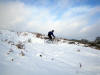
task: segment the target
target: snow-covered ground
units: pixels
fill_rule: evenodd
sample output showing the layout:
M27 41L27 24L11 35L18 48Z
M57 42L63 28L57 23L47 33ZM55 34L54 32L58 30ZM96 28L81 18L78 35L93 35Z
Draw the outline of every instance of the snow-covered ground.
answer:
M86 47L81 46L83 45L68 44L68 41L66 41L66 43L61 42L55 43L47 43L47 40L41 39L36 37L36 34L25 32L13 32L5 30L1 30L0 33L0 75L100 75L100 50L97 50L92 48Z

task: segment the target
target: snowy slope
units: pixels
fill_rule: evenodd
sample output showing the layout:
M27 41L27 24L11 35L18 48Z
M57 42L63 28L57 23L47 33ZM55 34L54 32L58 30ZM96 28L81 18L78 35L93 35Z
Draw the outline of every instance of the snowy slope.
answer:
M51 44L53 43L49 43L45 42L48 40L41 39L36 37L36 34L25 32L13 32L5 30L1 30L0 33L0 75L100 75L100 51L98 50L87 47L83 47L80 43L80 45L70 44L69 45L67 40L66 43L62 43L61 41L57 43Z

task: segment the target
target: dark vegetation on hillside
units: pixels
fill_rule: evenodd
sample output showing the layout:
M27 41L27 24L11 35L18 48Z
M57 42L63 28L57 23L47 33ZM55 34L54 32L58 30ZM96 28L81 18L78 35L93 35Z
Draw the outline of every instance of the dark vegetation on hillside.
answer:
M77 40L75 39L71 39L59 38L54 39L58 42L62 40L63 40L64 44L66 41L70 41L69 44L75 44L76 41L78 45L79 44L84 44L85 47L89 47L93 48L98 49L100 50L100 37L95 37L97 38L93 41L90 41L86 39ZM48 37L43 35L39 33L37 33L36 36L38 38L44 39L48 39Z
M100 37L95 37L97 38L93 41L90 41L86 39L84 39L79 40L73 39L69 40L72 41L80 43L85 44L85 47L91 47L97 49L99 49L100 51Z
M86 39L76 40L77 39L73 39L59 38L58 37L54 40L56 40L56 42L58 42L62 40L63 40L64 43L66 43L66 41L69 41L69 44L76 44L77 41L77 44L84 44L85 47L89 47L93 48L98 49L100 50L100 37L95 37L97 38L93 41L90 41ZM48 37L40 33L35 33L37 38L46 39L44 40L50 39Z

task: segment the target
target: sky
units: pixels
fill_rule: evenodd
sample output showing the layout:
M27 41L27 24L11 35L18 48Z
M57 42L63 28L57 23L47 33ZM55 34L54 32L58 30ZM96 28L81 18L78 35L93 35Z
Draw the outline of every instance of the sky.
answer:
M0 30L7 29L7 30L20 31L37 32L45 34L47 34L50 30L54 29L55 31L54 33L56 37L62 37L70 39L84 39L93 40L98 36L100 36L100 0L0 0Z

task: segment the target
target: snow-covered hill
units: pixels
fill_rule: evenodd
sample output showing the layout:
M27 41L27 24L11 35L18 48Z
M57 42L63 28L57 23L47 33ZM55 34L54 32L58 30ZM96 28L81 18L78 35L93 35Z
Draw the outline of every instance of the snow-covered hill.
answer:
M0 33L0 75L100 75L100 51L92 48L86 47L85 48L83 44L69 44L69 41L67 40L61 40L58 42L56 41L52 43L48 42L49 41L44 39L43 40L44 36L41 36L41 37L35 33L21 32L13 32L5 30L1 30Z

